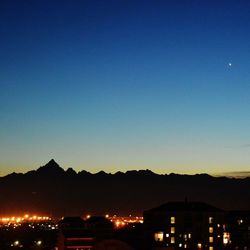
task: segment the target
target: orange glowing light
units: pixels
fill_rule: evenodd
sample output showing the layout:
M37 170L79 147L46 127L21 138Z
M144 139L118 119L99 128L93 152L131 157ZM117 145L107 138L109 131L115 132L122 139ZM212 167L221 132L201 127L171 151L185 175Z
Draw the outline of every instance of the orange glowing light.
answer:
M36 221L47 220L51 220L51 218L47 216L39 216L35 215L30 217L28 214L23 215L25 216L18 216L4 217L0 218L0 222L3 223L21 223L23 221L34 221L32 220Z

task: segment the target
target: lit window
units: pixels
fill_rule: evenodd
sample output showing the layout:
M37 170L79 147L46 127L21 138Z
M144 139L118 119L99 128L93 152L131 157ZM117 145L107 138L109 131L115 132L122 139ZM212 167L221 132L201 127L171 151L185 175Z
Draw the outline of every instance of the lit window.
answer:
M184 248L186 249L187 248L187 244L184 244Z
M171 224L175 224L175 217L171 217L170 220Z
M213 237L209 237L209 243L213 243Z
M39 246L43 243L41 242L43 241L39 240L35 243Z
M198 249L201 249L202 248L202 244L200 243L198 243L197 246Z
M156 241L163 241L164 236L163 232L156 232L154 235L155 242Z
M175 243L175 237L171 237L171 242L170 240L171 244L173 244Z
M169 237L169 234L167 232L166 237Z
M213 227L209 227L209 233L213 233Z
M243 221L242 219L238 219L237 221L238 225L240 225L244 222Z
M188 236L189 239L191 239L191 233L189 233Z
M15 241L13 245L16 246L20 245L19 244L19 241L17 241L19 240Z
M182 243L179 243L179 247L182 247Z
M213 246L209 246L209 250L214 250L214 247Z
M174 234L175 232L175 227L171 227L171 233Z
M183 234L185 235L183 236L185 241L187 240L187 234Z
M223 244L226 245L230 243L230 233L228 232L224 232L223 235Z
M214 217L213 219L213 217L209 217L209 224L212 224L213 222Z

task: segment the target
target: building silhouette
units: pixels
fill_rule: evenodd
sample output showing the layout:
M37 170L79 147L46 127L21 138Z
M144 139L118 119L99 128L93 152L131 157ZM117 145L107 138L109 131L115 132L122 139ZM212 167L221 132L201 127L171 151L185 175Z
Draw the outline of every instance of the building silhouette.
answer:
M95 242L95 238L93 234L90 231L86 230L85 222L79 217L65 217L64 219L59 222L59 227L58 242L56 248L56 250L90 250L92 249Z
M231 211L227 212L226 219L226 230L228 238L227 242L226 242L229 247L229 249L236 249L249 250L250 248L250 211L246 210L240 211Z
M158 207L145 211L144 216L145 232L150 241L151 249L179 249L218 250L224 248L223 241L225 222L225 211L202 202L186 202L169 202Z

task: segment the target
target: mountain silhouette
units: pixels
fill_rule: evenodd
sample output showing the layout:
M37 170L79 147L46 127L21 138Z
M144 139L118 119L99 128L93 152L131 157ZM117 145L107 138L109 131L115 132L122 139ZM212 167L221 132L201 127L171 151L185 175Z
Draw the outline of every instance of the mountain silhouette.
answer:
M77 173L71 168L64 170L53 159L45 165L36 170L30 171L24 174L13 173L0 178L0 215L7 215L27 213L46 213L54 216L75 215L83 215L89 213L102 215L107 213L111 214L126 215L131 214L140 215L143 211L170 201L181 201L187 199L191 201L203 201L226 210L250 210L250 178L241 179L221 177L215 177L205 174L188 175L170 174L156 174L149 170L129 171L125 173L119 172L112 174L101 171L95 175L83 170Z
M49 161L46 165L41 167L36 171L38 175L57 176L59 176L64 174L65 173L64 169L59 166L54 160L55 159L53 159Z

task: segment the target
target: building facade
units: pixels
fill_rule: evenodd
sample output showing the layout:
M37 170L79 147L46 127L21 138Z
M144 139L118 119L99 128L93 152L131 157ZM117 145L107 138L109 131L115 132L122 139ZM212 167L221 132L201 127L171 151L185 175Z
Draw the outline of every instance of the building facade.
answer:
M225 214L223 210L217 208L201 202L170 202L144 212L144 222L146 233L150 239L151 249L179 249L218 250L224 248L223 239L225 224Z
M249 250L250 248L250 211L228 211L227 214L226 234L227 238L225 238L225 242L227 245L229 250L230 249L245 250Z

